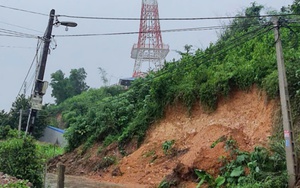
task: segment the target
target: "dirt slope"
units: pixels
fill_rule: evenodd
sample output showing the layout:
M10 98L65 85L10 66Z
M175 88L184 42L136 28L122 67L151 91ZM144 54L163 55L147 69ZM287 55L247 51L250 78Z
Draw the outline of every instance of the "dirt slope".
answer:
M99 159L96 154L97 147L90 151L88 156L77 157L71 154L62 157L60 161L65 162L70 168L69 173L74 174L78 173L87 174L94 179L101 181L135 185L134 187L157 187L164 177L170 178L174 178L174 173L180 184L178 187L195 187L196 183L192 173L194 168L205 170L213 174L217 174L220 166L220 157L228 155L225 151L223 143L217 144L215 148L211 148L212 143L222 136L235 139L242 150L250 151L257 145L262 145L266 146L271 132L273 121L274 113L278 108L276 101L267 101L265 96L259 89L254 88L248 92L238 91L231 94L230 98L221 100L216 111L209 114L205 113L199 105L195 106L190 117L188 116L185 108L180 105L169 107L166 111L166 115L164 119L152 126L148 132L145 140L141 147L129 155L119 160L117 164L112 166L107 169L93 170ZM167 140L174 140L174 149L173 155L166 156L163 152L162 145ZM111 147L111 153L120 156L116 147Z

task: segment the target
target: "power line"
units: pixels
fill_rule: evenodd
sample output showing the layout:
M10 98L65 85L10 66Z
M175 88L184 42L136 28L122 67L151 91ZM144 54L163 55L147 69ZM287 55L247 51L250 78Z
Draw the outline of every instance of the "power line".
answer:
M19 96L26 81L28 77L34 63L38 55L39 50L41 47L41 43L39 38L36 49L36 53L29 68L29 70L28 70L24 80L19 91L17 96Z
M295 16L299 16L299 14L289 13L291 14L272 14L253 16L229 16L209 17L193 17L173 18L159 18L154 20L171 21L184 21L203 20L219 20L240 18L243 19L259 18L268 17L278 17ZM135 18L115 17L103 17L83 16L65 15L61 14L63 15L56 15L56 17L64 17L73 18L84 19L103 20L109 20L138 21L142 20L144 19L139 18ZM1 8L12 9L10 10L20 11L28 13L40 15L45 16L49 16L46 14L37 12L23 9L0 5Z
M35 59L36 59L38 54L38 50L40 49L41 44L38 40L36 53L35 55L29 69L23 82L16 98L18 98L18 96L20 96L21 91L26 82L27 78L34 63ZM1 125L2 126L6 123L7 123L10 121L7 119L3 121Z
M250 35L239 37L241 38L237 38L231 41L230 42L230 43L226 45L230 47L218 53L214 54L214 56L220 56L227 53L229 51L249 41L249 40L262 35L266 33L267 33L273 29L274 29L274 26L270 26L267 28L261 28L259 32L258 30L257 33L253 35L250 34L253 32L249 32ZM211 57L209 57L211 58L206 61L209 61L215 58ZM236 41L239 41L239 43L236 43ZM247 40L248 41L243 41L243 40Z
M219 49L217 48L215 53L211 54L203 54L203 55L199 57L201 61L202 62L206 62L214 60L223 55L228 53L229 51L238 47L241 45L245 44L245 43L254 38L258 37L267 33L271 31L275 27L268 27L270 28L259 29L262 30L258 33L254 35L246 36L248 37L243 36L235 39L229 42L229 45L228 43L224 49L224 46L219 47ZM168 73L166 72L162 72L161 74L156 77L158 77L162 75ZM239 41L239 43L236 43L232 41ZM246 35L253 33L251 32Z
M271 17L278 17L295 16L299 16L299 14L267 14L269 15L250 16L228 16L210 17L195 17L177 18L166 18L150 19L153 20L172 21L185 21L204 20L216 20L233 19L237 18L244 19L258 18ZM131 18L113 17L100 17L82 16L64 15L55 15L58 17L64 17L82 19L103 20L110 20L129 21L135 21L146 20L148 19L135 18Z
M8 23L6 22L0 21L0 23L5 24L7 25L16 27L28 30L33 31L40 33L42 33L42 32L29 28L28 28L21 26L13 24Z
M1 8L11 9L12 10L24 12L38 15L47 16L49 16L47 14L36 12L23 9L16 8L2 5L0 5Z
M19 32L11 30L5 29L0 28L0 34L0 36L8 36L17 37L32 38L38 38L37 36L30 34ZM3 33L5 34L1 34L1 33Z
M135 31L133 32L124 32L108 33L104 33L84 34L66 35L55 35L55 37L83 37L100 36L105 36L122 35L127 35L138 34L142 32ZM194 31L212 30L220 29L224 29L228 26L225 25L223 26L213 26L203 27L187 28L175 29L161 30L161 32L177 32ZM143 33L145 33L144 31Z
M32 49L35 47L31 47L19 46L10 46L0 45L0 48L15 48L28 49Z
M187 28L169 29L164 30L160 30L160 32L164 33L173 32L181 32L198 31L215 30L225 29L232 26L228 25L224 25L220 26L220 25L218 26L211 26L201 27ZM101 33L83 34L65 35L53 35L56 37L85 37L102 36L107 36L124 35L130 35L142 33L149 33L147 32L131 31L133 32L123 32ZM248 26L254 25L252 24L248 24ZM151 32L150 30L149 32Z
M16 35L4 34L0 34L0 36L7 37L12 37L25 38L39 38L37 37L28 37Z
M232 40L227 43L226 47L222 46L218 47L220 48L215 49L215 53L212 55L210 55L204 54L199 57L202 62L207 61L205 62L210 61L224 54L225 54L232 49L233 49L247 42L243 40L249 40L267 33L273 29L274 29L274 26L268 26L266 27L260 27L254 30L250 31L239 37ZM169 73L165 71L163 72L159 72L151 79L150 80L157 78L164 75L165 74ZM236 41L239 41L239 43L234 42ZM252 35L253 33L257 33L253 35Z

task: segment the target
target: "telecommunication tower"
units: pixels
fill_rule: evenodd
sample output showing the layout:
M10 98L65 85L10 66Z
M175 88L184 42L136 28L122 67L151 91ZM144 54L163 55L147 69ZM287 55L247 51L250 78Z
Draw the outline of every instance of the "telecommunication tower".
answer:
M138 43L133 45L131 53L131 58L135 59L133 74L133 78L142 77L145 75L147 71L142 70L142 65L149 63L148 70L156 71L162 68L162 64L165 58L169 52L169 46L164 44L163 45L159 18L158 5L157 0L142 0L141 16L140 21L139 35L138 39Z

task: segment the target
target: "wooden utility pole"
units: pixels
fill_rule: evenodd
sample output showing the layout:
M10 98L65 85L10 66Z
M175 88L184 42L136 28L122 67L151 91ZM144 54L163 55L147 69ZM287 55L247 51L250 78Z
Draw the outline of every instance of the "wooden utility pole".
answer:
M279 85L280 95L281 107L283 123L283 127L285 143L286 160L286 164L288 173L288 184L289 188L294 188L296 182L297 160L297 159L294 147L294 143L293 126L291 112L287 81L286 76L286 72L284 62L282 47L280 35L280 26L278 18L274 18L275 34L276 49L277 61L278 71Z

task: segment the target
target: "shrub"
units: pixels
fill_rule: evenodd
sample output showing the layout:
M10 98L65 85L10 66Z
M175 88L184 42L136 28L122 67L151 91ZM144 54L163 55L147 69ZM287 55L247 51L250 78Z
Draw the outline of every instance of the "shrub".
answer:
M221 170L220 175L216 179L206 172L201 170L196 169L195 172L199 179L198 188L205 182L209 183L209 187L219 187L226 184L226 187L236 187L240 188L251 187L262 187L266 188L279 187L287 187L287 174L286 170L285 161L284 142L282 142L271 140L270 147L270 151L263 147L255 147L253 152L246 152L242 151L238 148L235 140L222 137L212 144L214 146L220 142L224 142L225 144L224 149L231 154L230 156L222 161L224 166L219 170Z
M101 169L101 170L105 169L114 164L116 164L117 160L118 159L114 156L107 156L103 157L101 161L94 167L94 171L96 171Z
M42 182L43 164L41 159L37 151L36 146L32 137L28 136L23 139L15 138L10 138L6 141L0 142L0 171L1 171L17 178L22 179L28 180L33 183L34 187L42 187Z
M172 155L173 153L173 149L172 151L175 140L168 140L170 141L166 141L162 144L162 148L165 155Z
M6 139L7 136L10 130L10 126L6 125L8 126L0 126L0 140L5 139Z
M279 94L279 90L278 75L278 71L276 70L275 69L272 73L265 77L262 83L263 87L267 93L270 98L272 99L278 96Z
M20 181L8 183L4 185L0 185L0 188L27 188L31 187L27 185L29 184L27 180L18 180Z

